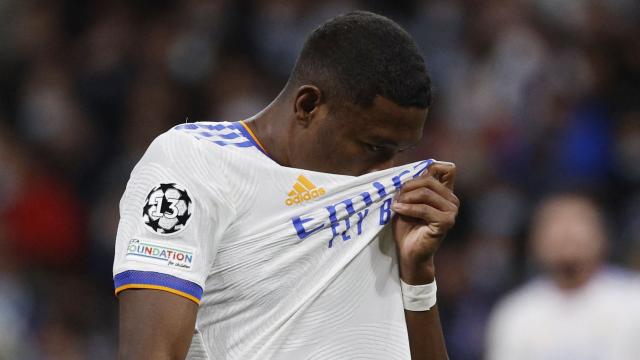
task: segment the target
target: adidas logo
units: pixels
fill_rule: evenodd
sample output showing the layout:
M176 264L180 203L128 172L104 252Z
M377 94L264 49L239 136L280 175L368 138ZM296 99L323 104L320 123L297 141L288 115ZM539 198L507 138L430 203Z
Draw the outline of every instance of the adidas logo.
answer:
M317 187L308 179L304 175L299 175L296 182L293 186L293 189L288 193L288 197L285 201L286 206L290 206L302 203L302 202L317 198L324 195L326 193L325 189L321 187Z

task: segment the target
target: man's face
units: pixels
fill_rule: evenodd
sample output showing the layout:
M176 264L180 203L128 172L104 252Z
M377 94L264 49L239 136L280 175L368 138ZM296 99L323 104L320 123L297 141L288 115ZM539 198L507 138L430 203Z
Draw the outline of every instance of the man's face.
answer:
M337 105L325 104L318 106L307 128L297 128L290 132L291 149L290 158L291 166L317 171L355 176L392 167L398 153L409 149L418 143L422 137L424 123L428 110L412 107L402 107L380 96L376 96L372 106L365 108L349 103Z
M532 240L536 257L544 269L548 271L560 286L564 288L574 288L584 284L599 266L602 260L605 244L605 236L602 221L595 207L588 201L578 197L564 196L547 200L538 210L534 219Z

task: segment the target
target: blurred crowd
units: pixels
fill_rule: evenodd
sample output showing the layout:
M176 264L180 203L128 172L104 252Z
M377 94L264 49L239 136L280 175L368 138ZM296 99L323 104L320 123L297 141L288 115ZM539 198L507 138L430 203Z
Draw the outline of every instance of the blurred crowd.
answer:
M117 301L114 297L111 270L119 201L130 172L152 139L172 126L187 121L236 121L253 115L275 97L283 86L307 33L327 19L354 9L372 10L393 18L414 36L425 56L435 87L435 99L420 147L403 160L432 158L457 162L459 170L457 190L463 202L458 222L437 255L438 300L451 359L482 359L488 352L488 326L493 309L515 288L555 268L547 266L529 240L539 235L531 218L539 202L552 194L572 192L586 195L602 215L597 250L602 268L618 267L617 273L640 270L640 5L636 0L350 0L190 0L76 1L0 0L0 359L114 359L117 329ZM579 241L568 251L562 240L545 244L545 253L568 253L586 246ZM562 225L570 226L584 217L566 217Z

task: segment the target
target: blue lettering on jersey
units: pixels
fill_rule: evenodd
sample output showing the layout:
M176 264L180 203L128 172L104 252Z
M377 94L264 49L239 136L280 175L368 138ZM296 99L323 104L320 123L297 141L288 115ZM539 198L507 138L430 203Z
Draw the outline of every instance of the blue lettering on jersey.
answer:
M362 223L364 219L368 214L369 213L369 209L365 209L364 212L359 212L357 213L358 217L357 228L357 233L359 236L362 232Z
M353 203L351 199L346 199L339 203L334 205L327 206L326 208L329 213L329 219L333 236L329 242L329 247L332 247L334 238L339 234L342 236L343 242L352 239L347 233L351 226L349 219L352 215L357 214L353 207ZM343 204L347 212L347 217L344 219L345 223L345 228L343 232L338 233L337 229L341 226L341 221L338 220L337 216L338 206Z
M329 249L333 247L335 240L339 235L343 242L352 238L348 232L352 226L351 218L357 216L356 226L358 235L363 234L362 223L369 213L370 208L374 203L382 202L379 211L379 225L383 226L389 223L392 217L391 205L392 201L390 197L392 191L399 191L402 185L412 178L416 178L423 174L434 161L430 159L420 162L414 166L413 176L409 177L412 171L404 170L389 178L373 182L371 191L361 193L352 198L345 199L325 208L326 215L306 214L292 218L292 223L298 237L303 240L325 228L330 228L331 236L328 245Z
M391 217L391 203L392 199L386 199L383 203L380 209L379 225L385 225L390 221Z
M312 234L322 229L325 225L321 225L311 230L305 230L304 223L311 222L315 219L311 217L305 218L300 217L296 217L292 219L294 227L299 238L302 240L306 238Z

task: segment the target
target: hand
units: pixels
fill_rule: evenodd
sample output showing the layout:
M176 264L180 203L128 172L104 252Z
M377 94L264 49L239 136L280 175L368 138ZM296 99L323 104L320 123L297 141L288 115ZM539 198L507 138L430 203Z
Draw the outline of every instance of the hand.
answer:
M394 218L393 228L400 264L400 277L407 283L413 285L431 283L435 277L433 258L441 242L450 228L454 225L460 202L453 192L456 170L454 163L436 162L429 167L427 172L421 176L406 183L398 193L393 204L392 209L399 215Z

